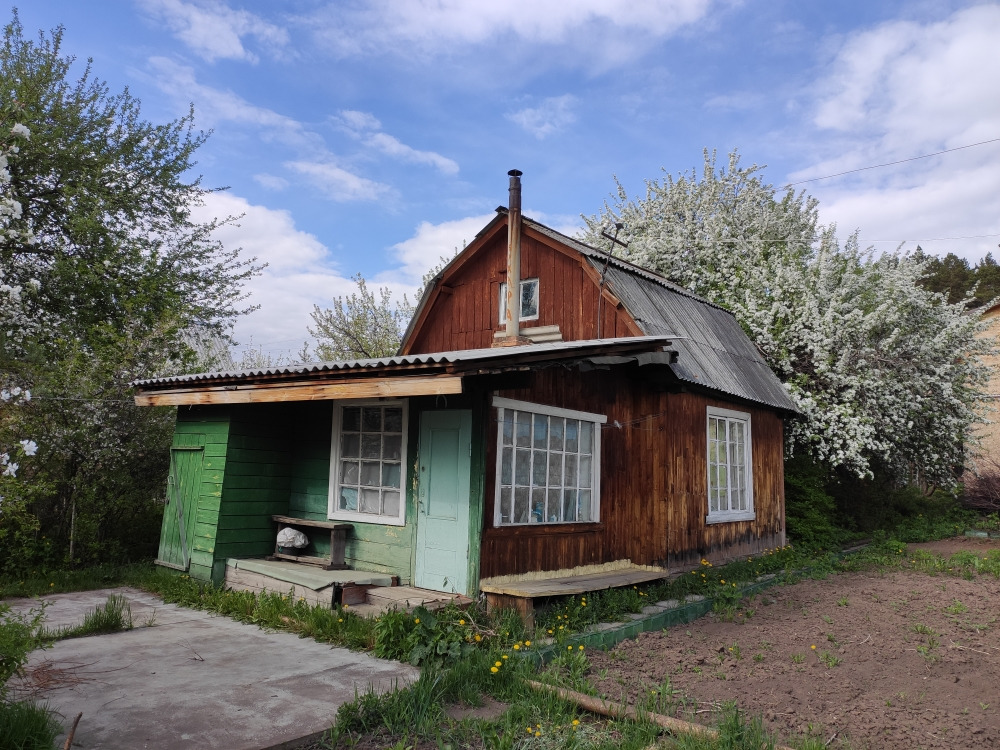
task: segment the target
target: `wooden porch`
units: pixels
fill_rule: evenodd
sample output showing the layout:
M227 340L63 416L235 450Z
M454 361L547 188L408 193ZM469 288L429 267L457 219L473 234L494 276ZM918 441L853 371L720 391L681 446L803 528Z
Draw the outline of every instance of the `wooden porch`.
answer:
M584 566L573 569L498 577L480 580L480 590L485 594L488 608L514 608L520 613L529 629L534 627L534 600L539 599L575 595L634 585L667 578L669 574L668 569L651 566L640 566L625 560L603 565Z
M409 612L420 605L430 609L440 608L453 601L463 606L472 602L464 596L397 585L398 581L392 576L380 573L347 569L327 570L319 566L283 560L249 559L231 558L227 560L225 582L226 588L257 593L268 592L286 594L311 604L332 608L338 605L345 605L360 616L374 616L393 609Z

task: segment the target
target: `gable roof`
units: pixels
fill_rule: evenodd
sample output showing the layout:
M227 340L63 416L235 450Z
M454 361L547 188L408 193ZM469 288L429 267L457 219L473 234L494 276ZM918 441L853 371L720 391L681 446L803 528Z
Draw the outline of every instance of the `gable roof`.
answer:
M605 287L616 297L647 336L668 336L678 356L669 366L679 381L793 413L799 412L788 393L730 311L701 297L653 272L574 239L527 217L522 217L523 227L577 253L582 261L603 276ZM499 206L497 216L478 233L474 241L439 272L428 285L404 336L404 344L413 334L433 296L432 291L456 265L460 265L506 222L507 210Z

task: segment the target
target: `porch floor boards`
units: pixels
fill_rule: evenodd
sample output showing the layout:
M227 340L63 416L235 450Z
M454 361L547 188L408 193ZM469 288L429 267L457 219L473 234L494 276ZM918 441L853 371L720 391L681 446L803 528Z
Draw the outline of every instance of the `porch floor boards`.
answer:
M392 577L384 574L357 570L326 570L314 565L274 560L230 558L227 562L225 584L228 588L259 593L266 591L303 599L310 604L334 607L337 589L348 587L360 587L366 590L366 603L349 605L349 611L364 617L376 616L391 610L410 612L420 605L430 610L442 608L453 601L463 607L473 601L465 596L405 586L392 586Z
M507 579L493 580L485 579L480 582L480 589L486 596L487 604L490 609L512 608L518 611L529 629L534 627L534 599L574 595L634 585L668 577L670 573L665 569L656 569L645 566L628 566L611 570L599 570L566 575L555 572L549 577L514 580Z

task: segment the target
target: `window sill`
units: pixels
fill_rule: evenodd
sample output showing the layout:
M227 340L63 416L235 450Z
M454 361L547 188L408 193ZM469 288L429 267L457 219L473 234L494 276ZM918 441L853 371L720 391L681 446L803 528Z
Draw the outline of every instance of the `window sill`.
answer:
M341 521L355 523L363 523L376 525L391 526L405 526L405 518L378 516L367 514L344 512L337 512L328 516L331 521Z
M490 537L495 536L511 536L558 535L601 532L605 529L602 522L576 522L575 523L525 524L514 524L494 526L484 529L484 536Z
M710 515L706 516L706 524L710 525L714 524L734 522L745 521L752 521L756 519L756 513L752 512L744 512L720 514Z

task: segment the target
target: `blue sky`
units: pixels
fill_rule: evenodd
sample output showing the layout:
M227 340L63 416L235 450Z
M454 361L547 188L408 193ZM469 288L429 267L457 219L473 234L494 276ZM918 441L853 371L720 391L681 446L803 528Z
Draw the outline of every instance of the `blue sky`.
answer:
M1000 138L1000 7L997 3L752 0L531 0L287 0L280 2L225 0L34 0L18 9L27 34L64 24L64 52L93 60L93 71L116 91L128 86L152 121L172 120L194 105L198 126L215 132L198 156L205 186L230 188L210 196L202 216L245 214L238 227L224 229L219 238L270 264L249 287L259 310L237 324L236 339L276 354L297 351L306 340L311 308L352 290L354 273L411 294L426 269L472 236L507 199L507 170L523 170L525 214L571 233L601 207L619 179L631 195L641 194L646 180L700 166L702 149L740 150L744 164L767 164L766 179L780 185ZM837 223L841 237L859 228L863 244L890 251L902 242L941 254L952 251L976 261L1000 242L1000 141L929 158L799 185L820 200L821 221Z

